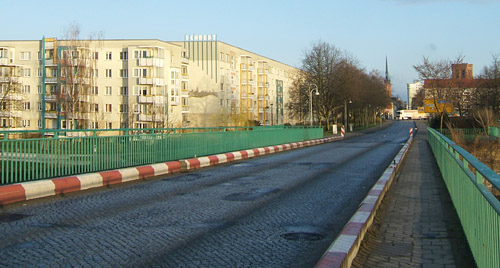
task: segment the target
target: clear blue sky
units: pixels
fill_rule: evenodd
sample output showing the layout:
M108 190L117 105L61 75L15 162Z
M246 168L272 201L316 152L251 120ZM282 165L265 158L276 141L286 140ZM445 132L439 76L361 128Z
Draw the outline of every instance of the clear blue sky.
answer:
M182 40L186 34L216 34L219 40L299 68L304 52L319 40L327 42L351 53L365 69L385 72L385 56L388 57L390 77L393 85L393 95L398 95L406 101L406 84L418 78L412 66L421 62L422 56L427 56L433 59L453 59L460 55L465 55L465 62L474 64L474 74L479 74L483 67L491 64L492 55L500 55L500 37L498 28L500 24L500 0L311 0L307 1L289 0L251 0L241 1L219 0L189 0L167 1L163 0L121 1L94 0L78 1L0 0L3 26L0 32L1 40L36 40L44 36L62 38L68 25L79 24L83 37L102 30L105 39L158 39L168 41Z

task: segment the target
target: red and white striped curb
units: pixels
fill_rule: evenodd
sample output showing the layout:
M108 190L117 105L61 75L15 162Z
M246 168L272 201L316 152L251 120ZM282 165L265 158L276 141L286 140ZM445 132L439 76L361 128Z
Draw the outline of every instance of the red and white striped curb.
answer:
M389 188L395 176L400 164L409 148L413 139L411 137L401 149L392 162L369 192L354 215L350 219L334 242L329 247L315 267L320 268L327 268L350 267L358 251L362 241L367 231L371 225L375 216L377 210L386 192Z
M142 166L86 174L66 177L13 184L12 185L0 186L0 205L2 205L34 199L63 194L105 186L157 176L216 165L238 160L245 159L268 154L319 144L342 139L342 137L330 137L325 138L300 142L271 146L201 157Z

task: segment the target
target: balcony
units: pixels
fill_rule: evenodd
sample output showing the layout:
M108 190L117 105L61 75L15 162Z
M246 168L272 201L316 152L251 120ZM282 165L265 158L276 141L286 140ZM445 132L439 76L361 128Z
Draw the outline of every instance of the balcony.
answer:
M0 65L12 65L13 63L13 59L7 58L0 58Z
M45 49L48 50L50 49L54 49L54 42L45 42Z
M45 66L51 67L56 66L58 65L55 63L54 64L54 59L52 58L48 59L46 59L45 62Z
M56 84L57 82L57 78L55 77L46 77L45 79L45 83L50 84Z
M138 96L137 99L137 103L153 103L153 97L149 96Z
M45 97L45 101L50 102L55 102L56 100L56 95L46 94Z
M0 117L4 117L17 118L21 118L23 114L21 111L0 111Z
M57 112L53 111L46 111L45 116L46 119L57 119Z
M181 63L184 64L189 64L189 58L181 57Z
M188 112L189 110L189 106L187 106L183 105L182 108L182 112Z
M144 67L153 67L151 66L158 67L164 67L164 60L159 58L141 58L137 59L137 66Z
M139 121L144 121L149 122L153 121L153 116L149 114L150 115L146 114L138 114L137 119Z
M137 78L137 84L142 85L156 85L163 86L164 84L164 79L162 78L151 78L139 77L141 78Z

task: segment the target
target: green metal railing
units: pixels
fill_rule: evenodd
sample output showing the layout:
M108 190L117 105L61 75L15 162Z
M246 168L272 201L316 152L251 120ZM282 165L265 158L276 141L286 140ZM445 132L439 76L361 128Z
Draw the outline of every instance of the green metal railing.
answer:
M34 180L80 174L169 161L272 145L315 139L323 137L323 129L318 127L262 126L260 127L230 127L208 128L166 129L127 129L105 130L57 130L35 131L0 131L0 151L1 167L0 184L9 184Z
M466 151L435 130L428 127L428 140L436 159L456 210L459 217L473 255L478 267L500 267L500 201L494 196L499 194L500 184L500 176L493 171Z
M490 136L499 137L499 129L498 127L494 127L490 126L488 129L488 133Z

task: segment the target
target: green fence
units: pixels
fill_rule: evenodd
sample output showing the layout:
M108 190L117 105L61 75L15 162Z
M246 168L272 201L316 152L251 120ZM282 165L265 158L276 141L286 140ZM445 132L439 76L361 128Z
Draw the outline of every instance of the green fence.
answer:
M495 196L500 188L500 176L493 171L466 151L435 130L428 128L428 140L436 159L456 210L459 217L473 255L478 267L500 267L500 202Z
M490 126L488 129L488 134L491 136L499 137L499 129L498 127L494 127Z
M238 127L171 129L135 129L101 130L29 131L0 131L1 169L1 184L7 184L107 170L169 161L272 145L315 139L323 137L323 129L318 127L262 126L260 127Z

